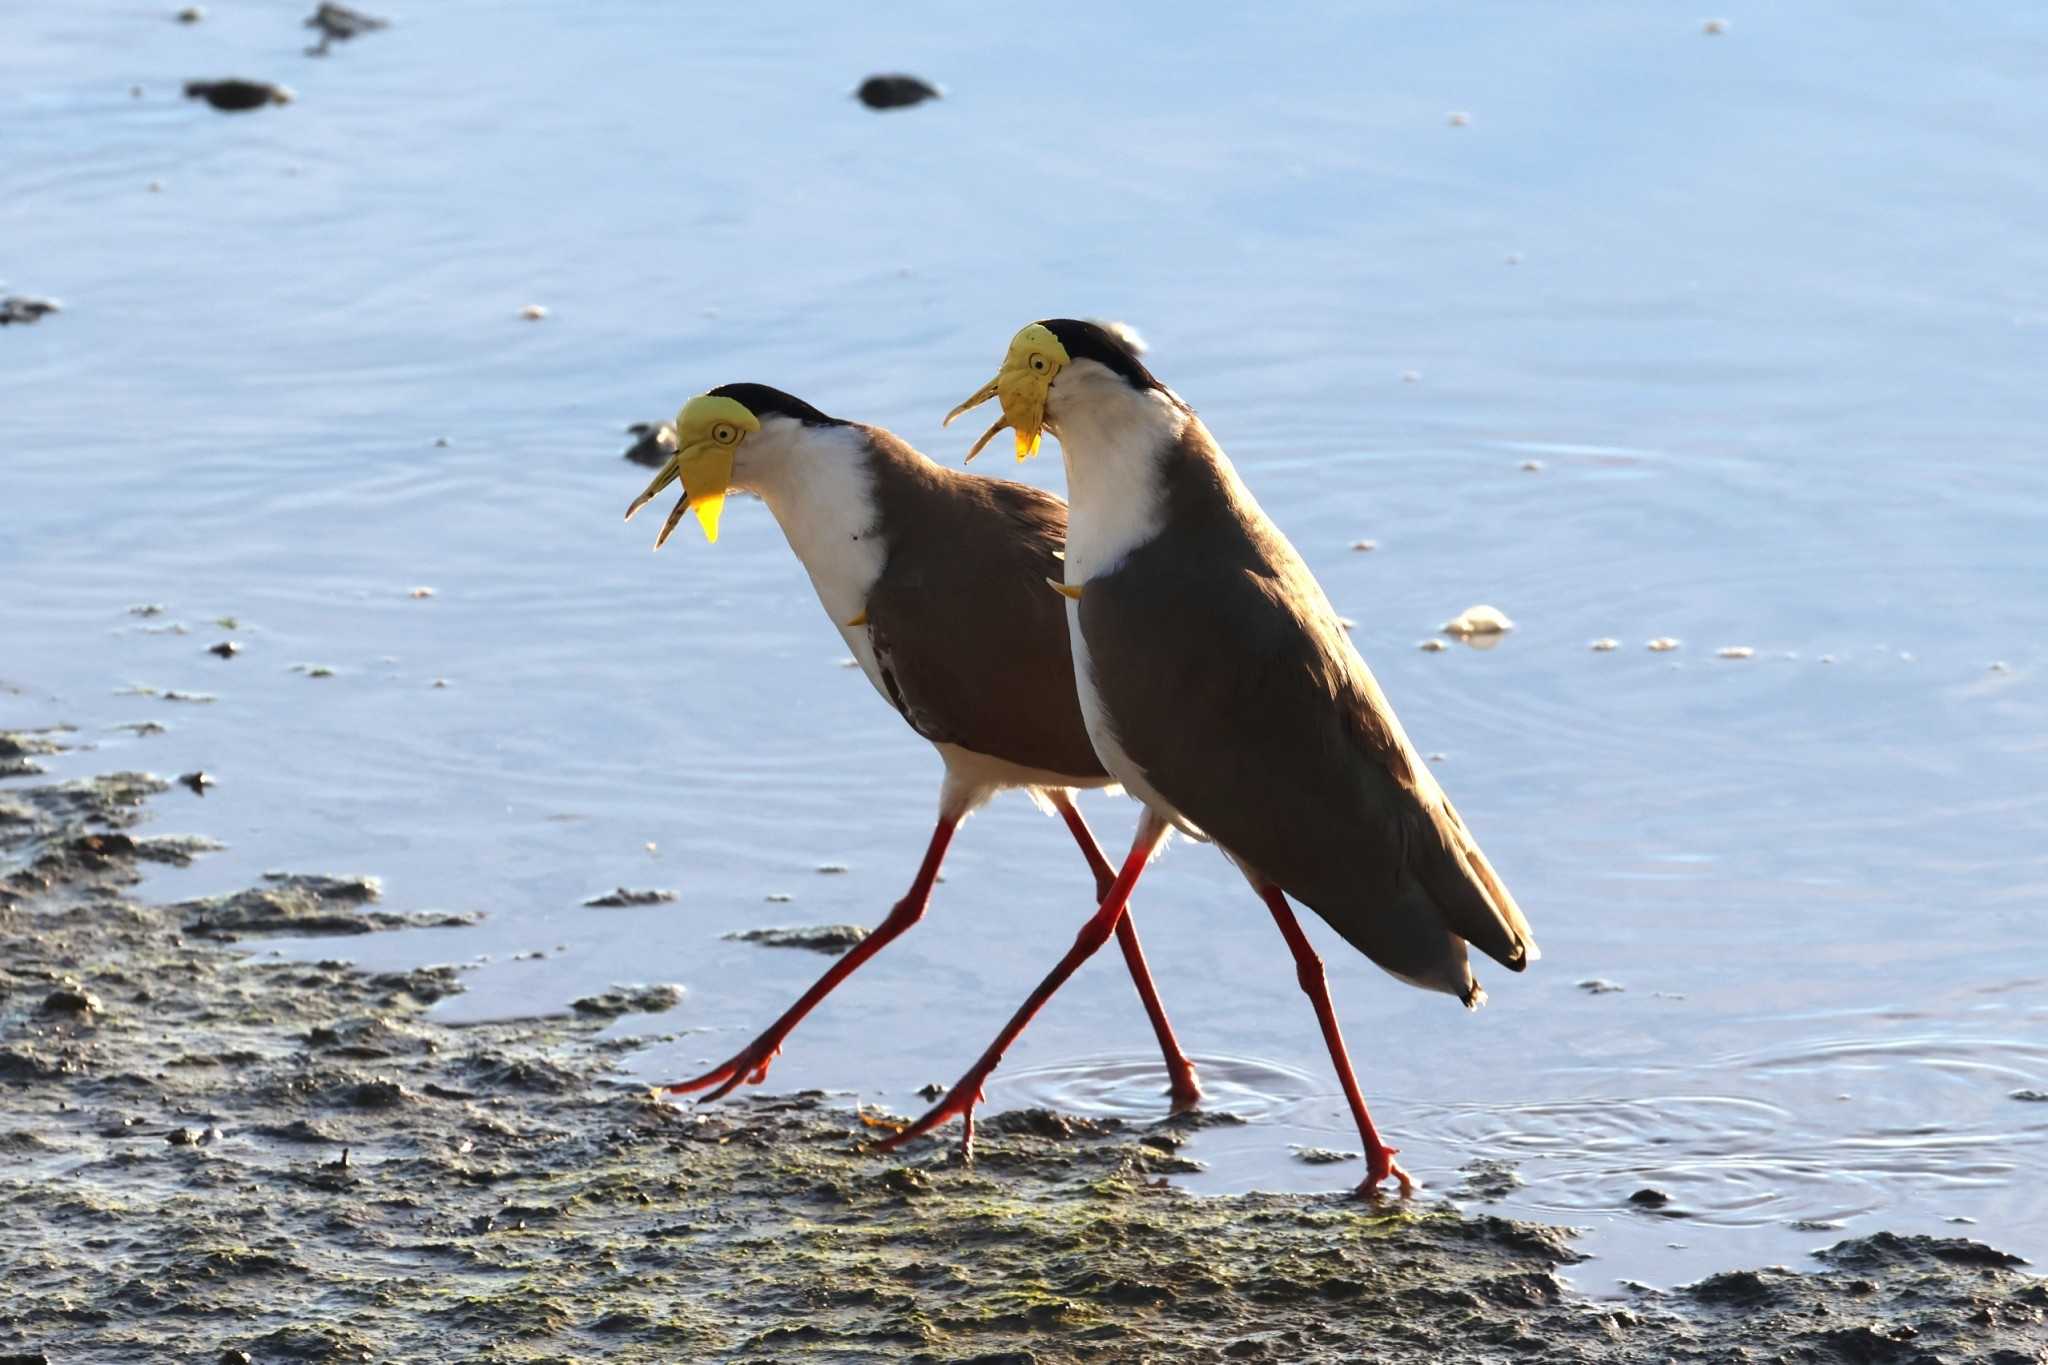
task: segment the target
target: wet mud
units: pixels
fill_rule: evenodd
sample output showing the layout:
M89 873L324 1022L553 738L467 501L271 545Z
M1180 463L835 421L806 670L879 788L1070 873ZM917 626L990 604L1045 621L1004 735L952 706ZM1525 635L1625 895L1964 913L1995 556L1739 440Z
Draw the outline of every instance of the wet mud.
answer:
M602 1036L618 1012L674 1009L676 987L620 987L557 1017L450 1028L428 1019L427 1006L462 986L447 967L397 973L253 958L223 937L334 924L403 929L418 917L382 921L373 879L278 874L237 895L157 906L133 895L147 860L197 856L207 841L137 833L162 779L125 773L0 792L0 1283L0 1361L670 1360L819 1361L1601 1361L2028 1362L2048 1360L2048 1288L2013 1257L1972 1241L1877 1235L1834 1244L1803 1269L1738 1270L1677 1290L1593 1301L1572 1290L1569 1231L1462 1213L1450 1200L1360 1203L1335 1194L1195 1198L1172 1187L1188 1130L1226 1117L1200 1113L1146 1126L1028 1109L987 1119L972 1169L939 1142L895 1160L865 1150L885 1118L816 1092L678 1109L617 1078L617 1060L640 1042Z

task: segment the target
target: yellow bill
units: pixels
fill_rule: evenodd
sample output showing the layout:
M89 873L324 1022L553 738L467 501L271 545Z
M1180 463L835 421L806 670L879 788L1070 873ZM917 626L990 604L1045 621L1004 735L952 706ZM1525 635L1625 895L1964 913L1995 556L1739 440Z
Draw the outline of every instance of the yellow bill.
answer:
M658 551L687 512L695 512L708 542L715 543L727 491L731 484L737 447L747 434L760 431L760 422L749 409L734 399L699 394L680 409L674 425L674 449L668 461L626 511L627 520L672 482L681 481L683 493L665 522L654 545Z
M965 459L971 461L1000 430L1013 428L1018 461L1025 460L1038 452L1045 423L1045 406L1054 377L1070 360L1069 354L1052 331L1035 322L1019 331L1013 339L998 376L947 415L945 424L994 397L1000 400L1002 415L973 445Z

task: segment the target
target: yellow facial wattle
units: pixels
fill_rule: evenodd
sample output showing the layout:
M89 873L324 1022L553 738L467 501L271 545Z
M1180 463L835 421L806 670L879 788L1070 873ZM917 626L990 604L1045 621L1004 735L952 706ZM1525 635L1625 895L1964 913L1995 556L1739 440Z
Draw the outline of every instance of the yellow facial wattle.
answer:
M1059 371L1071 362L1069 354L1053 332L1036 322L1020 330L1013 338L998 376L947 415L945 424L993 397L999 399L1003 415L974 443L966 458L971 461L997 432L1007 426L1014 430L1017 457L1021 462L1038 452L1045 423L1045 410L1050 388Z
M679 410L674 426L675 452L626 512L627 520L671 482L680 480L684 492L661 529L654 548L660 549L686 511L695 511L708 541L716 543L723 504L732 479L736 450L746 435L760 431L760 423L751 411L735 399L705 395L694 397Z

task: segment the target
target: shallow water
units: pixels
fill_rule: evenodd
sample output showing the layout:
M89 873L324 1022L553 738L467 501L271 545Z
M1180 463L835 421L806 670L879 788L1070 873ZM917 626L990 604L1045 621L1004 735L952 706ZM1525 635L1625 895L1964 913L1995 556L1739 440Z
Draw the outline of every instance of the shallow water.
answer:
M937 763L852 669L764 509L738 503L716 548L617 521L646 472L618 461L622 428L718 381L760 379L954 457L970 438L936 426L1033 315L1127 317L1318 572L1414 735L1535 921L1547 958L1475 1016L1391 982L1313 924L1376 1112L1427 1185L1450 1190L1473 1160L1513 1161L1525 1183L1500 1205L1591 1229L1581 1284L1678 1279L1831 1241L1795 1221L1953 1232L2048 1257L2048 1107L2009 1096L2048 1088L2048 700L2044 700L2048 192L2040 177L2048 14L2013 5L1932 23L1908 5L1825 18L1744 5L1722 35L1640 6L1300 9L1193 20L1171 7L1083 16L807 9L677 20L660 5L432 6L315 61L290 10L222 2L189 28L145 6L21 6L0 49L0 274L8 291L58 296L65 313L0 333L0 726L70 721L97 747L57 767L211 771L220 783L183 820L231 849L155 883L162 895L234 889L265 867L378 872L393 908L487 908L481 928L279 947L297 954L475 962L453 1019L557 1006L621 980L675 979L683 1007L622 1029L687 1033L637 1056L649 1081L725 1056L817 974L825 959L721 940L749 925L878 920L907 881L930 828ZM931 916L807 1022L770 1078L914 1110L916 1085L955 1076L1084 917L1091 884L1059 827L1009 797L960 837ZM1314 1025L1267 919L1212 850L1179 846L1147 876L1136 910L1168 1007L1221 1103L1257 1121L1198 1135L1196 1188L1330 1188L1358 1168L1294 1162L1291 1144L1352 1145ZM1111 956L1087 968L1016 1047L988 1097L1142 1115L1160 1078L1134 994ZM231 118L176 97L183 79L232 73L286 81L297 104ZM942 82L946 101L881 117L846 98L862 74L900 67ZM1440 622L1485 601L1520 623L1497 649L1417 650ZM674 887L675 904L597 911L579 902L614 885ZM1128 837L1129 804L1084 803L1107 845ZM1646 1184L1674 1196L1665 1218L1626 1204ZM1050 460L992 471L1058 486ZM185 704L123 690L137 684L215 696Z

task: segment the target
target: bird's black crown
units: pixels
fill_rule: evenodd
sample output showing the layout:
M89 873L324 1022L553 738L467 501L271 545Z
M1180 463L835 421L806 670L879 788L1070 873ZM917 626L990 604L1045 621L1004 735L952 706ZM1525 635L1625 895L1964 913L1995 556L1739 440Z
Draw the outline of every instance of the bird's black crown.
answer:
M751 383L735 383L720 386L709 391L710 396L732 399L742 404L758 418L777 416L792 418L810 426L832 426L847 425L843 420L828 416L809 404L785 392L766 385Z
M1045 319L1038 324L1052 332L1066 350L1071 360L1091 359L1106 366L1139 390L1163 390L1166 386L1154 377L1127 344L1113 332L1097 323L1073 319Z

